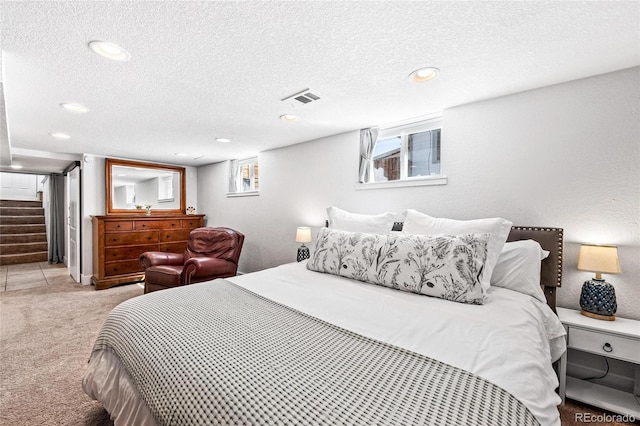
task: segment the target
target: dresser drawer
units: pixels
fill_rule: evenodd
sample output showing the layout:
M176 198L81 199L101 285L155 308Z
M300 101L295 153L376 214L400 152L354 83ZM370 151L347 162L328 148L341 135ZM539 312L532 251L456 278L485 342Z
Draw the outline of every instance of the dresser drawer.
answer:
M111 276L130 273L139 272L143 273L143 268L140 264L139 260L138 259L134 260L130 260L113 262L105 262L105 273L107 276Z
M105 246L134 245L149 244L158 242L158 231L146 231L144 232L120 232L106 233L104 242Z
M152 220L136 221L134 227L135 230L165 229L177 229L181 228L181 221L177 219L175 220Z
M591 330L585 330L578 328L571 327L569 331L568 347L609 357L628 361L636 363L640 363L640 340L600 332Z
M116 246L108 248L105 248L105 261L108 262L118 260L131 260L138 259L141 254L148 251L158 251L158 244L152 244L150 245L128 246Z
M182 241L186 242L188 240L191 229L180 229L178 230L172 230L160 231L160 242L171 242Z
M186 250L187 246L187 241L183 241L179 242L167 242L159 244L159 251L163 252L178 253L182 253Z
M104 223L105 231L128 231L133 230L133 222L131 221L118 221L114 222L106 222Z
M202 220L198 218L199 219L193 218L195 219L190 219L182 220L182 228L189 228L190 230L196 228L201 227Z

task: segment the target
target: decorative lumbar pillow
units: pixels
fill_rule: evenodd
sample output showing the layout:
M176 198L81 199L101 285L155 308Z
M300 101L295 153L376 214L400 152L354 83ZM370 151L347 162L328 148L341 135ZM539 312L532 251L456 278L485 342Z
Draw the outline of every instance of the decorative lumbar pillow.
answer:
M513 223L503 218L493 218L470 220L457 220L442 218L435 218L414 210L406 210L406 217L403 228L403 232L410 234L432 235L441 234L451 234L455 235L466 234L477 234L488 233L490 236L487 248L487 257L481 279L482 286L486 291L490 286L490 280L493 270L510 231Z
M314 271L332 274L396 289L445 299L458 302L480 304L484 302L485 292L479 280L485 264L489 234L443 235L373 234L348 232L323 228L318 234L314 250L307 264L307 268Z
M529 295L546 304L546 299L542 290L540 281L541 269L541 261L549 255L548 251L543 250L539 243L533 240L520 240L518 241L508 242L504 245L494 269L490 280L491 286L495 286L505 288Z
M401 221L403 217L395 213L389 212L375 215L371 215L351 213L333 206L327 208L329 228L352 232L361 232L377 234L382 234L391 232L395 222L400 217Z

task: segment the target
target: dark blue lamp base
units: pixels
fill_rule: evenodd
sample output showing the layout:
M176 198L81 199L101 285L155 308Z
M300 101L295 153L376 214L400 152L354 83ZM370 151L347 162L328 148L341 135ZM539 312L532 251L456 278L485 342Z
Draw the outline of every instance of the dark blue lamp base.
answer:
M580 300L581 313L586 316L598 319L611 321L615 320L615 314L617 310L617 305L614 287L603 280L597 279L593 279L584 282L581 293Z
M310 253L309 248L303 244L298 248L297 257L297 261L300 262L310 257Z

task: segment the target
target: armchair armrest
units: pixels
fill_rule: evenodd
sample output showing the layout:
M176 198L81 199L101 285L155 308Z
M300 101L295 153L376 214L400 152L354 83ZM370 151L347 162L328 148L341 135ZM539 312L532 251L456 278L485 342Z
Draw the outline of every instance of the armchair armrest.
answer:
M183 273L185 284L188 284L218 278L223 278L235 276L237 271L237 265L234 263L223 259L210 257L195 257L187 260L184 265Z
M172 253L152 251L143 253L140 257L140 263L143 268L146 269L149 267L159 265L170 265L179 266L183 265L184 261L184 254L180 253Z

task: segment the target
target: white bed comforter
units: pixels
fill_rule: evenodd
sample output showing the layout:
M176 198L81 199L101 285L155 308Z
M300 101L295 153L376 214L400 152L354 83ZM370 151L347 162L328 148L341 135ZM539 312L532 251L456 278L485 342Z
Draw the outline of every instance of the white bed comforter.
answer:
M490 287L485 305L462 304L414 294L307 270L305 262L282 265L278 267L227 279L253 292L354 332L416 352L471 372L507 390L527 406L542 425L560 425L557 407L561 400L554 390L558 385L557 377L551 365L566 350L564 329L557 317L547 305L529 296L502 288Z

